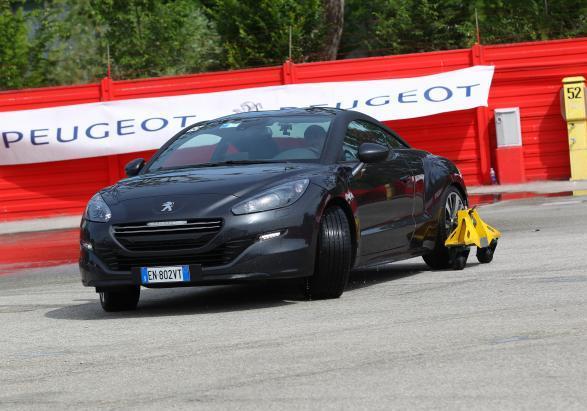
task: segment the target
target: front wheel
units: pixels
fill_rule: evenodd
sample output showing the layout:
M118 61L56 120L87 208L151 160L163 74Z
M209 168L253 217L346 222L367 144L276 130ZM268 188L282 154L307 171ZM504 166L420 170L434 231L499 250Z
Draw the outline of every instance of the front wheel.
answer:
M100 302L104 311L112 312L132 310L136 309L140 295L140 287L135 287L113 288L99 291Z
M321 221L317 249L315 272L307 281L307 296L312 299L328 299L340 297L345 289L350 274L352 249L350 226L344 211L339 206L333 206L326 210Z
M451 251L445 245L445 241L452 232L458 226L458 220L457 215L459 210L465 209L465 202L459 190L455 187L451 186L445 191L443 204L445 205L440 212L438 221L437 234L434 249L429 253L423 256L424 262L433 269L444 269L451 268L459 270L464 268L467 260L469 248L461 247Z

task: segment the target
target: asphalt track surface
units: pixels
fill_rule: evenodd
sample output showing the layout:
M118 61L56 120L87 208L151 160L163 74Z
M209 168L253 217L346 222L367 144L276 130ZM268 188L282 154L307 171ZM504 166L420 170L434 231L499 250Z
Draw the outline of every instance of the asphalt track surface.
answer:
M390 265L383 269L354 273L348 289L340 300L304 301L287 283L166 290L144 290L137 312L115 314L102 312L94 290L81 287L76 264L4 272L0 277L0 408L13 409L47 408L170 409L587 409L587 197L561 197L505 202L482 208L481 216L504 232L493 263L480 266L473 255L464 271L429 271L419 258Z

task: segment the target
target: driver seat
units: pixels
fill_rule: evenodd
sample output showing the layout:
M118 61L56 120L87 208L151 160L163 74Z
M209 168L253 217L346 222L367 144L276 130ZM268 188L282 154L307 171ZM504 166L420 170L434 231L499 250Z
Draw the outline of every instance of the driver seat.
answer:
M252 126L247 131L249 136L246 141L247 143L247 150L249 153L249 158L270 159L279 153L279 149L272 137L272 130L266 126Z
M326 132L323 127L316 125L311 125L305 130L304 135L304 139L306 147L311 148L315 148L320 149L323 147L324 141L326 137Z

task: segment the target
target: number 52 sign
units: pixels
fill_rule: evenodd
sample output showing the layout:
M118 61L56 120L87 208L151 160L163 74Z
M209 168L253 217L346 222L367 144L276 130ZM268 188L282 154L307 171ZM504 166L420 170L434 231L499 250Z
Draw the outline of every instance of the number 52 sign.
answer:
M586 119L587 107L585 96L585 81L583 77L571 77L563 79L563 88L561 91L561 114L566 121L578 121Z
M579 99L583 98L582 97L582 91L581 87L577 86L573 86L575 87L570 87L566 88L566 92L567 94L566 98L570 100Z

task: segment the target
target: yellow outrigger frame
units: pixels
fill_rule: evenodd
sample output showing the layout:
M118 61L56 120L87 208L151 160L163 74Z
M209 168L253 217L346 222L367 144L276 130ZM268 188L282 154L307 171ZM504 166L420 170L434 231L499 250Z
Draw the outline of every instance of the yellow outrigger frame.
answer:
M497 242L497 239L501 237L501 232L485 223L480 217L474 206L473 208L458 211L457 216L458 220L458 224L456 228L449 236L445 242L445 246L450 247L458 247L475 245L480 249L489 247Z

